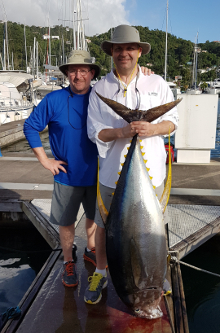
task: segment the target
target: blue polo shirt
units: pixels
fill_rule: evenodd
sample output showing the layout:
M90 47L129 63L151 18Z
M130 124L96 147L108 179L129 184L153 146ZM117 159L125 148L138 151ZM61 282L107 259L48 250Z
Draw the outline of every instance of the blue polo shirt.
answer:
M91 186L96 184L97 178L97 160L98 152L95 144L91 142L87 135L87 111L89 100L90 89L88 93L81 95L74 94L69 87L64 89L50 93L43 99L26 120L24 124L24 133L31 147L31 148L42 147L42 145L39 134L48 124L50 147L55 159L64 161L69 165L63 165L67 172L60 171L60 174L54 176L55 181L65 185L76 186Z

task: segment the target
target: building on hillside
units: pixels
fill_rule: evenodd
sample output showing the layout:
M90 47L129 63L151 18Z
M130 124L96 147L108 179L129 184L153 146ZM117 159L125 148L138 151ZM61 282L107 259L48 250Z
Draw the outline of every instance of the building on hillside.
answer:
M43 35L43 39L46 40L46 39L50 39L50 36L48 34L44 34L46 35ZM59 36L51 36L51 39L54 39L59 40Z

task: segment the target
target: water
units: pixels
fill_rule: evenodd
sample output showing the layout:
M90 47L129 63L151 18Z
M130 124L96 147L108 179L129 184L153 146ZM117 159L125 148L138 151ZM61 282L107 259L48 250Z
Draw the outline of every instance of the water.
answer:
M12 145L5 147L1 149L3 156L5 152L22 152L31 153L34 155L31 148L30 148L29 144L26 139L18 142L12 144ZM47 155L52 155L52 153L50 149L49 139L48 132L45 132L40 134L41 139L43 147Z
M12 222L13 226L7 221L3 226L0 222L0 314L4 312L9 307L13 307L17 306L30 286L50 254L51 248L32 224L31 227L25 227L21 225L22 221L16 222L17 226Z
M189 327L190 333L220 333L220 278L206 273L200 272L191 268L181 265L181 269L183 280L186 303ZM185 257L182 261L220 275L220 233L214 237Z

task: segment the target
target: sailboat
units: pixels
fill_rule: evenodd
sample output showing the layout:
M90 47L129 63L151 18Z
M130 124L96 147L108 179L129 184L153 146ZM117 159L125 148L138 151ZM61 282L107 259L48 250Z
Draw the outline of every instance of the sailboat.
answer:
M7 20L5 20L4 25L4 34L3 53L3 57L1 57L2 70L0 70L0 125L8 122L27 118L33 109L34 105L32 101L32 92L31 94L32 86L33 76L23 71L18 70L14 70L13 61L13 55L11 66L9 60L8 34L7 31Z
M195 94L197 95L202 93L202 91L200 87L197 87L197 72L198 58L198 54L200 51L199 47L198 46L198 31L197 33L197 37L194 46L194 50L193 67L192 83L192 87L188 89L187 89L186 93L189 94Z
M168 31L168 11L169 1L167 0L166 18L166 34L165 51L165 58L164 75L164 79L166 82L167 78L167 47ZM172 91L174 96L175 100L177 99L177 94L181 94L180 89L174 82L171 82L167 81L167 83Z

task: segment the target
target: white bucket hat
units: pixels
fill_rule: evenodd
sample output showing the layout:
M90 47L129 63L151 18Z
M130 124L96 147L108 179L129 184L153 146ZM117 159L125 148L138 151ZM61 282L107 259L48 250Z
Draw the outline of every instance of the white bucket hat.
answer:
M137 43L142 49L142 54L146 54L150 52L151 47L149 43L145 42L140 42L140 40L139 31L135 28L131 26L127 25L120 25L115 28L113 33L112 40L110 41L106 41L102 42L101 47L103 51L107 54L111 56L112 54L112 44L120 44L133 43Z
M98 77L100 73L100 68L97 64L93 63L94 58L91 57L89 52L84 50L73 50L69 55L68 60L67 58L67 63L60 66L59 67L60 71L65 75L67 76L66 70L67 71L69 65L86 65L90 66L90 68L95 70L95 74L94 79Z

